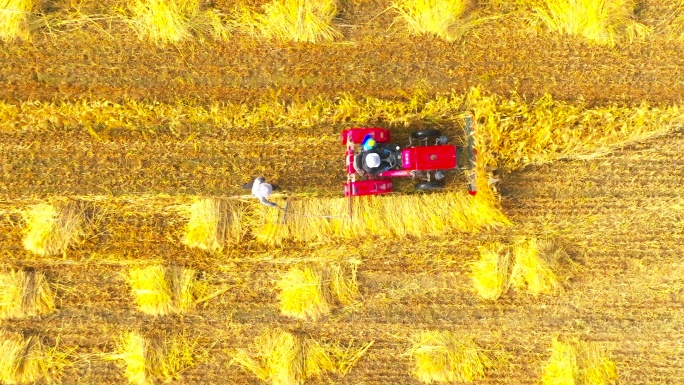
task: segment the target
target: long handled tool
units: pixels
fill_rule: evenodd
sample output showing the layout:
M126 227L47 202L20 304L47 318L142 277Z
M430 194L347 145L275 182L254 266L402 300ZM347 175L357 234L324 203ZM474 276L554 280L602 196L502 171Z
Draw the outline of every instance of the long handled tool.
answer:
M286 201L285 206L282 210L283 212L281 216L280 224L283 225L285 222L286 217L284 216L288 214L288 212L287 211L289 207L289 201L290 200Z
M280 222L281 225L285 223L286 217L288 215L303 217L317 218L334 219L343 219L346 217L343 215L311 215L296 213L288 211L289 207L289 201L287 201L284 208L280 208L282 211Z

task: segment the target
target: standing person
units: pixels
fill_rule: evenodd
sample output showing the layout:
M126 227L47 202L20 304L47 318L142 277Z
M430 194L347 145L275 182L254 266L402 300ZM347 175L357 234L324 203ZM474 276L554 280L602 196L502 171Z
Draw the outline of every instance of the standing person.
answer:
M277 204L268 200L273 191L273 186L265 181L265 177L257 177L253 182L243 185L243 188L247 189L251 189L252 195L258 199L263 204L271 207L280 208Z

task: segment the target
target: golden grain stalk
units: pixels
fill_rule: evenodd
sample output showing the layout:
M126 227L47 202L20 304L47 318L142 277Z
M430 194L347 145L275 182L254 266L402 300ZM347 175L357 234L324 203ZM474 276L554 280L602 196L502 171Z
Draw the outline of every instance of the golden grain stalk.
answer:
M12 41L17 38L28 40L29 36L28 16L34 7L35 0L0 0L0 39L7 42Z
M634 10L636 6L636 0L545 0L543 7L535 7L535 17L546 25L551 31L561 34L579 36L593 43L614 46L622 34L630 41L643 38L651 32L650 28L634 20Z
M414 376L423 383L442 382L471 382L484 378L487 370L493 366L493 362L475 343L472 338L459 336L451 332L443 331L423 331L412 336L412 346L406 354L412 357L415 361L415 366L413 372Z
M268 381L275 385L301 385L309 378L320 377L327 373L338 373L343 375L349 372L354 365L373 343L372 341L357 347L351 343L345 349L338 344L322 344L310 338L279 330L268 330L256 338L252 346L248 349L240 349L234 355L234 361L241 365L244 369L251 372L263 381Z
M170 43L174 44L192 38L192 31L208 32L218 39L227 39L230 34L228 27L224 24L219 13L211 10L201 11L201 0L135 0L128 4L132 17L124 19L133 28L141 39L148 39L155 44L162 46Z
M507 247L497 242L489 244L479 247L480 259L471 265L472 271L472 277L475 288L480 297L490 300L497 300L508 288L509 270L511 257L510 252Z
M588 108L584 102L568 103L555 100L548 94L530 103L518 95L513 95L509 98L503 98L496 95L483 95L479 89L473 87L467 97L466 105L475 112L475 117L478 124L477 136L481 144L478 150L478 162L483 161L486 166L495 168L504 165L509 169L516 169L528 164L541 164L564 158L575 158L592 154L601 154L620 144L643 140L671 130L684 124L684 117L681 106L676 105L669 107L650 106L646 103L626 108L614 103L596 108ZM509 119L513 115L517 119Z
M65 254L68 247L74 243L79 242L85 237L87 226L84 216L84 207L80 202L70 201L53 205L47 204L41 204L35 205L23 213L26 226L25 235L23 239L23 244L26 249L41 256Z
M554 294L563 290L563 283L573 275L574 263L562 247L553 241L532 239L518 241L514 248L513 253L515 260L511 273L510 284L517 289L524 289L536 296L540 294Z
M227 243L237 243L241 241L248 229L244 220L246 207L239 202L229 201L216 198L197 198L193 204L184 207L188 217L188 221L186 225L182 242L190 247L217 252L221 251Z
M0 380L5 384L28 384L45 381L49 383L60 377L60 372L67 364L67 354L60 352L55 348L45 348L37 337L24 338L21 334L0 331L0 376Z
M393 2L392 6L399 14L396 20L406 25L410 34L415 35L433 35L441 38L447 41L454 41L460 39L468 30L481 23L495 17L478 18L476 13L472 13L468 16L464 16L468 9L472 7L473 3L469 0L400 0L397 2Z
M45 277L42 273L38 273L31 271L14 270L0 274L0 319L21 318L47 314L54 310L54 303L55 297Z
M344 305L352 304L358 296L358 288L356 277L357 263L352 263L348 269L339 264L332 264L328 266L313 266L295 267L289 270L278 283L280 307L282 314L303 320L310 319L315 321L328 314L337 304Z
M134 297L139 309L144 313L156 316L183 313L193 309L198 299L203 297L207 291L207 285L203 282L197 280L197 272L191 269L176 267L165 267L157 265L147 267L130 269L128 279Z
M252 36L285 41L316 43L335 40L343 35L332 24L333 19L337 13L337 8L335 0L275 0L263 6L264 13L257 13L243 5L236 11L237 20L236 25L241 29Z
M554 337L551 355L543 370L541 382L545 385L611 385L616 383L617 377L617 369L605 348L596 343L585 342L575 338L568 338L562 341Z
M125 367L125 376L131 384L142 385L149 385L154 384L156 380L167 382L177 379L181 372L195 365L196 351L196 341L190 343L184 335L145 337L138 332L129 332L121 335L117 342L116 351L109 355L108 359L124 361Z

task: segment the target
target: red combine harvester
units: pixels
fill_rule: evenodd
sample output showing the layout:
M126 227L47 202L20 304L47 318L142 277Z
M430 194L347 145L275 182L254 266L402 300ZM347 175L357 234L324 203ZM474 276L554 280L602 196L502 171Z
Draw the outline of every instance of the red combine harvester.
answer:
M457 169L466 172L469 194L474 196L477 192L475 180L475 159L476 153L474 141L475 130L471 115L465 117L465 146L456 146L448 143L448 138L435 129L411 132L409 145L402 150L400 146L390 143L390 133L388 129L380 128L355 128L347 129L342 132L342 144L347 146L346 156L347 180L345 184L345 197L386 194L393 191L392 178L409 177L420 181L414 187L419 190L434 190L444 188L445 171ZM362 148L357 154L355 147L369 140L373 144L372 148Z

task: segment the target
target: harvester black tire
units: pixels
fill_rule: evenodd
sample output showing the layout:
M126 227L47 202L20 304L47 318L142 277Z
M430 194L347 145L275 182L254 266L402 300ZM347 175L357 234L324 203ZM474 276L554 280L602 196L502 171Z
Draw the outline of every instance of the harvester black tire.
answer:
M429 191L438 190L444 188L444 181L440 181L435 180L431 181L420 182L415 185L415 189L417 190L424 191Z
M428 129L424 130L421 130L412 132L411 134L411 138L416 139L424 139L432 137L437 137L441 136L441 131L436 129Z

